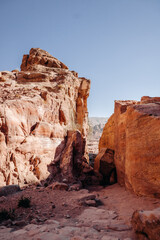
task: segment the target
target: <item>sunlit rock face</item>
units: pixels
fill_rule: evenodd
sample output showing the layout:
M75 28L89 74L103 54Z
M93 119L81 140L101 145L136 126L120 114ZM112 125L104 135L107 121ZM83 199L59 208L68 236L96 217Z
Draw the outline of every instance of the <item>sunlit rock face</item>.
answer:
M144 210L136 211L133 213L131 222L136 234L137 239L150 239L159 240L160 232L160 228L159 224L160 220L160 208L156 208L156 209L148 211L142 211Z
M99 141L99 151L107 146L107 148L114 150L114 131L115 127L114 114L112 114L111 117L110 117L105 125L105 127L103 129L102 135Z
M60 165L60 161L62 154L64 160L63 149L67 152L66 147L68 135L68 131L72 131L73 136L78 134L80 140L82 138L78 157L83 159L86 152L85 141L88 131L88 122L87 99L89 95L90 85L90 80L83 78L79 78L77 73L73 71L69 71L68 67L57 59L52 56L47 52L38 48L31 48L29 55L24 55L21 66L21 71L15 70L11 72L0 72L0 185L18 184L22 185L39 181L53 177L58 173L63 179L62 163L65 164L62 160L61 167L56 167ZM77 148L75 137L69 139L73 139L72 144ZM68 174L72 175L71 168L64 166L68 171ZM70 156L68 156L71 162L74 159ZM67 154L72 154L70 150ZM82 161L78 158L77 162ZM66 169L65 175L68 175ZM73 179L73 176L68 177Z
M160 126L160 98L142 97L140 102L136 101L115 101L115 107L114 114L105 126L101 139L100 138L99 148L109 148L115 151L114 158L114 162L116 166L118 181L119 183L139 195L145 195L149 196L160 197Z

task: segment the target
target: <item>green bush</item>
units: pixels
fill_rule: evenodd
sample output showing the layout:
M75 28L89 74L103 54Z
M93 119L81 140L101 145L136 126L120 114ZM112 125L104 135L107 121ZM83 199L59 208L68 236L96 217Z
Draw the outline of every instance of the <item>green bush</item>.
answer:
M5 209L1 209L3 210L0 210L0 223L4 221L4 220L8 220L9 219L13 220L15 216L14 215L14 211L16 210L12 209L13 210L10 209L9 211Z
M18 207L29 208L30 206L31 201L30 198L27 198L22 196L20 200L18 202Z

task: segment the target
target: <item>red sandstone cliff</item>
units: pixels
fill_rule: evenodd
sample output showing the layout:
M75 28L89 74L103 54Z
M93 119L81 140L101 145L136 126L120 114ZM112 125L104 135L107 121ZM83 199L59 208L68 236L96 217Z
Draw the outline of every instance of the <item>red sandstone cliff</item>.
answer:
M160 127L160 98L142 97L141 102L131 101L115 101L115 108L114 113L105 126L103 132L102 136L99 143L99 149L106 148L111 149L115 151L114 157L114 161L116 168L117 172L118 182L123 186L125 185L127 189L134 191L137 195L145 195L149 196L160 197ZM95 166L98 166L97 162Z
M68 67L45 51L38 48L31 48L29 55L24 55L23 58L20 72L16 70L11 72L0 72L0 185L32 183L43 180L49 177L53 177L58 173L63 177L71 179L74 175L73 160L75 169L78 166L83 168L83 163L85 152L85 141L88 130L88 123L87 100L90 88L90 80L83 78L79 78L77 73L73 71L69 71ZM77 152L76 157L72 156L75 149Z

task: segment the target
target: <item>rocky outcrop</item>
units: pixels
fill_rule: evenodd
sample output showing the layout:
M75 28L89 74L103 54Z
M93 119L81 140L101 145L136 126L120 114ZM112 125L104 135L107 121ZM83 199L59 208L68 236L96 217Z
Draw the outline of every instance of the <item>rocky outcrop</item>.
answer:
M85 145L85 141L88 131L87 97L89 96L90 84L90 80L83 78L79 78L77 73L73 71L69 71L68 67L45 51L38 48L31 48L29 55L24 55L21 67L21 71L3 72L0 73L0 156L1 160L0 165L0 185L18 184L21 185L35 182L54 177L58 173L63 180L63 172L70 174L69 178L73 177L74 172L67 164L72 165L71 161L82 163L86 152ZM76 145L74 137L68 137L71 135L70 130L73 136L77 134L83 143ZM77 156L78 160L72 157L74 149L78 150ZM69 160L65 161L66 156L64 152L68 154ZM70 150L66 149L69 144Z
M73 181L73 175L79 177L80 177L81 174L83 169L82 159L84 158L85 148L85 140L80 133L81 132L75 131L68 131L66 145L61 156L60 163L60 168L63 175L66 178L71 182Z
M68 69L68 67L57 59L50 54L44 50L35 48L32 48L29 55L24 55L22 60L21 69L22 71L26 71L31 70L33 65L42 65L47 67L56 68Z
M136 211L133 213L132 220L132 225L136 233L137 237L137 239L141 240L159 240L160 238L160 208L157 208L157 209L150 211Z
M116 166L118 181L121 185L134 192L139 195L144 195L156 197L160 197L160 180L159 176L160 166L160 98L142 97L141 102L133 101L115 101L115 107L114 114L105 126L100 142L99 147L101 150L101 147L110 148L115 151L114 162Z

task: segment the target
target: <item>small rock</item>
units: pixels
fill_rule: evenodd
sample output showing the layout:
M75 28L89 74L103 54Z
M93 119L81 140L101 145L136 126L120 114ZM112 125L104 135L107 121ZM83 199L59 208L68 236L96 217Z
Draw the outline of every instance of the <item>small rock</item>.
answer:
M85 195L78 200L81 202L83 202L87 200L95 200L96 196L97 195L91 194L87 194L89 195Z
M38 217L37 216L37 221L39 222L43 222L47 219L45 219Z
M96 201L94 200L87 200L84 202L87 206L91 206L96 207Z
M49 219L44 222L47 224L54 224L59 225L59 222L55 220L54 220Z
M80 191L78 190L82 189L82 183L80 182L81 183L74 184L70 186L68 190L71 191Z
M55 190L68 190L68 185L64 183L56 182L52 184L52 189Z
M22 220L20 221L14 221L13 220L12 225L19 226L25 226L26 225L26 221Z
M131 230L131 227L123 224L112 224L107 228L115 231L126 231Z
M105 196L104 199L107 199L108 197L109 196Z
M80 198L79 198L78 202L79 200L80 205L84 205L87 206L85 205L92 206L96 206L97 205L96 202L96 195L92 194L87 194L89 195L86 195Z
M67 184L68 180L67 182L67 179L63 179L62 182Z

